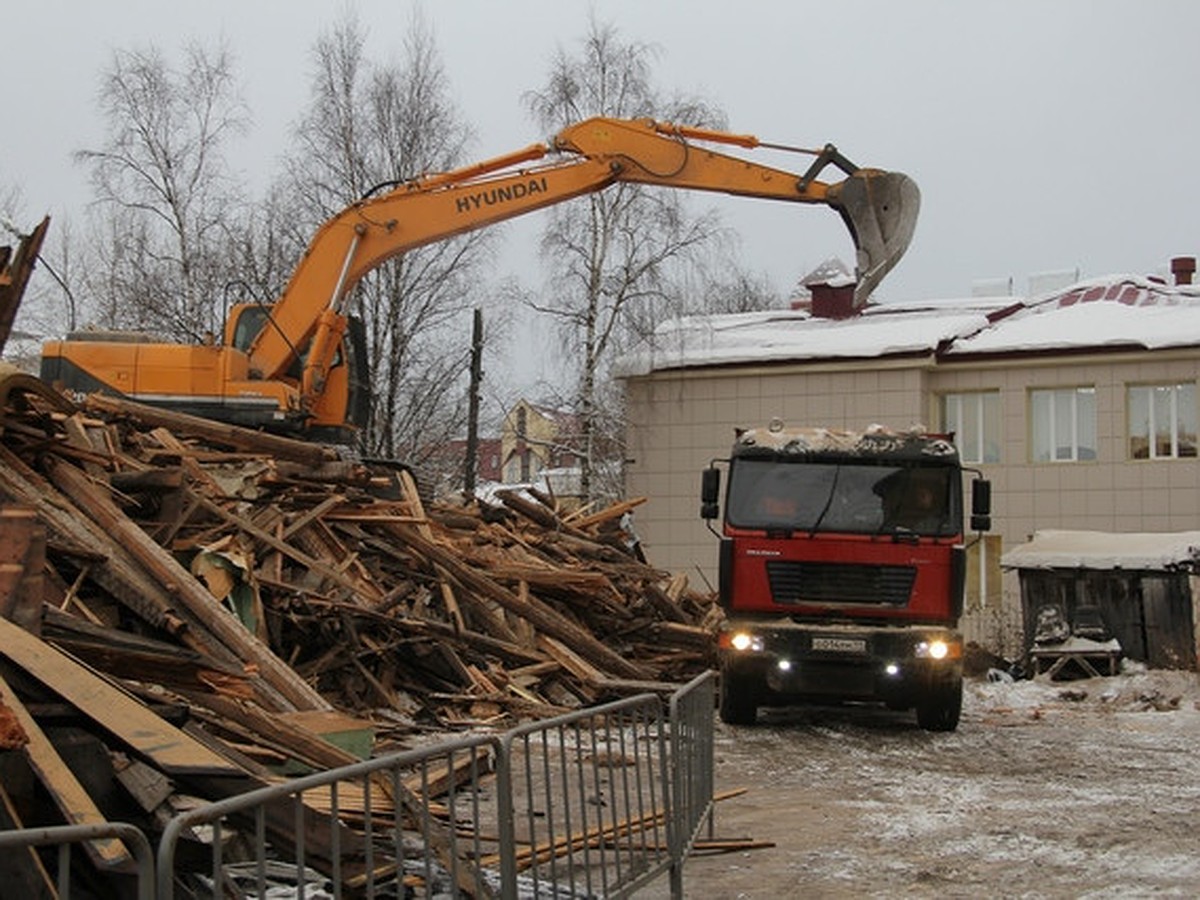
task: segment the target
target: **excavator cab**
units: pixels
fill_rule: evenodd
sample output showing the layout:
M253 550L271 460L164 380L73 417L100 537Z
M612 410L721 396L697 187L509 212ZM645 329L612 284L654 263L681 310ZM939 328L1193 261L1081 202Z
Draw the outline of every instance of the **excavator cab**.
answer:
M346 322L346 331L333 353L328 375L331 385L317 400L324 408L315 412L323 424L306 423L303 428L311 439L338 444L351 444L369 421L372 394L365 324L358 316L348 316ZM273 326L271 319L272 305L259 303L238 303L231 308L226 325L226 345L246 354L262 330ZM285 374L294 383L299 383L308 348L305 344ZM277 429L289 434L295 427L290 423Z

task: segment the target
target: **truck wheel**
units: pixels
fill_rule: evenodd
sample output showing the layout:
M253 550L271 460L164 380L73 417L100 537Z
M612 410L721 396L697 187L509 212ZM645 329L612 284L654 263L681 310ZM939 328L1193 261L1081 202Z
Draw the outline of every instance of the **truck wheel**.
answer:
M916 707L918 725L926 731L948 732L953 731L957 728L960 718L962 705L962 681L959 677L952 682L932 685L918 701Z
M757 716L757 709L754 684L751 678L723 669L719 684L719 716L722 722L732 725L755 725Z

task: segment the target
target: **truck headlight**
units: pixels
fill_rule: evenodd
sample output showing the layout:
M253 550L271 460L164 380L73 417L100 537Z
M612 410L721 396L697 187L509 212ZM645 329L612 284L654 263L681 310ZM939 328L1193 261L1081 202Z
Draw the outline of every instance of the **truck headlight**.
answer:
M734 650L740 652L750 651L755 652L761 652L764 648L763 638L746 631L735 631L720 633L718 643L721 648Z
M916 657L938 660L961 658L962 648L960 643L939 638L935 638L916 644Z

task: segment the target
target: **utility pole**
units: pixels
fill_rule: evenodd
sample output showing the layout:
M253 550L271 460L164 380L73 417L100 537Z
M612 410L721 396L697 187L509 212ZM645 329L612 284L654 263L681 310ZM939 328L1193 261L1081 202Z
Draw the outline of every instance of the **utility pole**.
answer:
M472 337L467 439L464 466L464 497L469 500L474 498L476 483L478 448L478 430L480 395L480 387L483 373L482 368L483 333L482 312L478 307L474 312Z

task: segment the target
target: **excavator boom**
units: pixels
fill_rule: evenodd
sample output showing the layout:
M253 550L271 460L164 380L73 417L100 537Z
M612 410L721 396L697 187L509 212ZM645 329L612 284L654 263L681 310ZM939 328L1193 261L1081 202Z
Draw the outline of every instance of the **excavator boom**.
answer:
M856 303L860 307L907 251L914 232L920 205L919 189L913 180L902 173L857 167L830 144L816 150L760 142L754 135L731 134L646 120L599 119L586 120L563 131L553 141L555 148L590 158L612 157L628 163L619 180L774 199L827 204L840 214L852 237L856 251ZM711 151L691 143L689 139L728 144L750 149L763 147L812 155L815 159L802 176ZM827 184L817 179L831 165L847 176L842 182Z
M830 144L816 151L763 143L756 137L640 119L592 118L566 127L548 141L458 169L398 182L345 208L318 228L280 297L272 305L242 304L231 310L222 345L191 346L97 337L48 343L43 350L42 377L78 392L104 391L229 422L284 432L330 435L340 442L365 422L369 383L361 325L345 314L346 301L356 283L387 260L415 248L625 182L829 206L840 214L856 246L856 301L860 306L904 254L912 237L919 206L917 186L903 174L854 166ZM711 145L798 151L815 157L803 172L796 173L720 152ZM832 165L846 178L830 183L819 178Z

